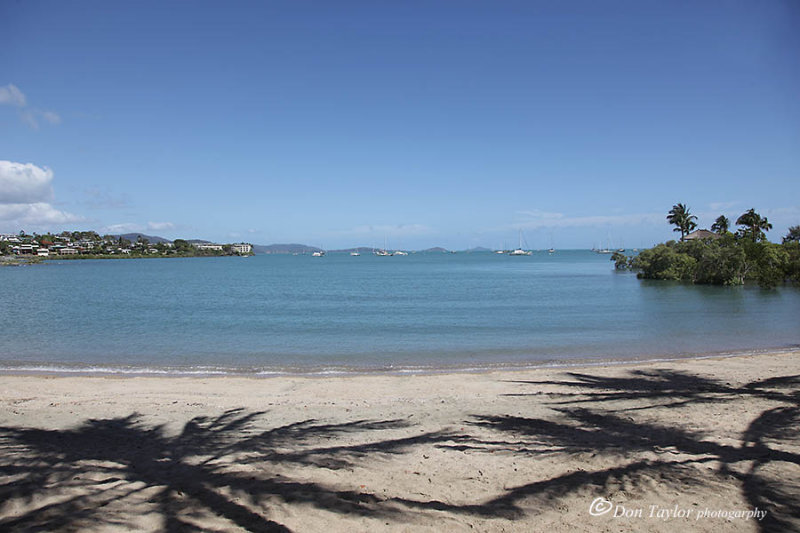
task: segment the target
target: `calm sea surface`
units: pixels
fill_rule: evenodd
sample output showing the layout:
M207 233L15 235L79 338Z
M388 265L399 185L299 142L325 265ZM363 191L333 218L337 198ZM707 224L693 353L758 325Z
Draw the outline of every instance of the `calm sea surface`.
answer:
M540 251L529 257L512 257L490 253L413 254L403 258L331 254L321 258L285 255L219 258L63 261L31 266L0 268L0 370L243 373L431 370L443 368L476 368L562 363L600 359L656 358L692 354L755 350L800 345L800 289L788 287L766 292L754 287L703 287L667 282L644 282L629 274L614 273L609 257L586 251L559 251L552 255Z

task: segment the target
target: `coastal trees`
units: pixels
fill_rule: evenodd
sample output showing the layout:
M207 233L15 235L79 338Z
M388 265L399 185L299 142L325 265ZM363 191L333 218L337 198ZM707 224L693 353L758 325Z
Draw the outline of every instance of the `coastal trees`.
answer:
M740 228L735 235L728 231L729 221L723 215L717 218L712 228L720 237L712 239L684 240L685 234L696 226L693 221L696 217L692 216L683 204L676 204L667 218L682 234L681 242L669 241L642 252L630 259L621 254L612 256L616 269L628 268L637 272L638 277L648 279L689 281L696 284L739 285L749 282L756 282L763 288L773 288L787 281L800 283L800 225L791 227L782 244L771 243L766 238L765 232L772 229L772 224L753 209L742 214L736 221Z
M183 239L175 239L173 242L173 247L176 253L180 254L183 253L188 253L192 251L192 245L187 241Z
M619 251L615 251L611 256L611 260L615 262L615 269L620 270L624 270L628 267L629 261L627 256Z
M786 253L785 271L787 279L800 284L800 241L790 241L784 243L782 246Z
M711 231L716 233L722 235L728 232L730 226L729 219L723 215L720 215L711 226Z
M754 242L758 242L762 240L766 237L764 232L772 229L772 224L768 222L767 217L762 217L752 208L744 213L736 220L736 224L742 226L739 231L739 235L745 238L749 238Z
M783 243L796 242L800 242L800 225L795 225L797 226L792 226L788 228L788 232L786 236L782 240Z
M693 221L697 219L696 215L691 215L688 207L680 203L673 206L666 218L669 223L677 227L672 230L681 233L681 241L683 241L686 235L695 229L698 225Z
M640 271L638 277L648 279L694 281L694 271L697 261L689 255L676 250L674 241L664 244L660 244L651 249L645 250L631 260L631 268Z

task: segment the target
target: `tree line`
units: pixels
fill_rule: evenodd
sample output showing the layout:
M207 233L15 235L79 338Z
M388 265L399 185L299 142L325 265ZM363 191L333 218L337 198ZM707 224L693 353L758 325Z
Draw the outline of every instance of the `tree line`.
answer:
M702 238L686 239L697 227L696 218L684 204L678 203L668 213L666 219L681 236L679 241L672 240L643 251L632 258L618 252L611 256L617 270L628 269L637 272L638 277L643 279L678 280L701 284L728 285L739 285L749 282L757 282L762 288L773 288L785 282L800 283L800 225L791 227L780 244L769 242L765 234L773 228L772 224L753 209L749 209L736 219L737 230L732 233L729 219L723 215L719 216L712 225L710 234Z

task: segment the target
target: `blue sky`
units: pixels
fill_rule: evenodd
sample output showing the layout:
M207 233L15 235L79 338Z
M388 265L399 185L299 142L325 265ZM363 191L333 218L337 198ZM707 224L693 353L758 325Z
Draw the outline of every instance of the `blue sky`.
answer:
M721 213L733 219L752 206L774 224L770 239L778 242L788 226L800 223L800 7L796 2L695 2L467 2L1 2L0 15L0 232L79 229L259 243L300 242L330 248L381 244L402 248L515 245L521 228L530 247L588 247L597 244L648 246L674 236L664 217L674 202L687 203L705 228Z

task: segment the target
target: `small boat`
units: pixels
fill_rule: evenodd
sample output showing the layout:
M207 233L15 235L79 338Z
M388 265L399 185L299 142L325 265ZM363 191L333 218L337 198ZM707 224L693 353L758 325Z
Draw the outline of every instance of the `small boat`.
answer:
M319 251L315 251L312 253L312 257L321 257L325 255L325 251L321 250L317 250Z
M522 248L522 232L520 229L519 236L519 247L516 249L509 252L508 251L508 255L513 256L528 256L532 255L532 251L527 251Z
M554 248L550 248L548 251L548 253L552 254L555 253L555 249Z
M379 250L375 252L375 255L384 257L385 256L392 256L393 254L387 250L387 239L385 235L384 240L384 248Z
M396 251L392 254L394 255L401 256L407 256L408 254L407 252L401 251Z
M360 256L361 254L356 250L351 252L350 251L350 256Z

